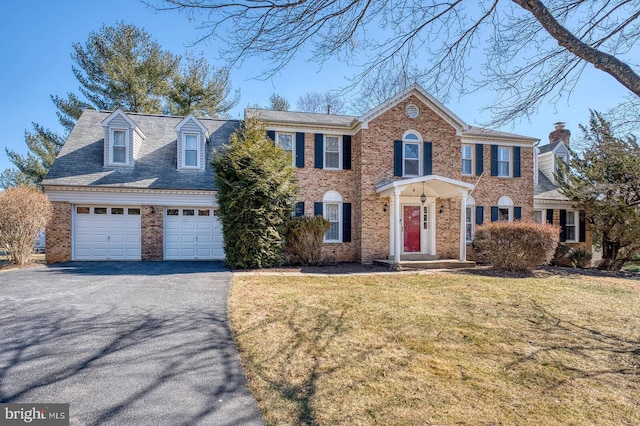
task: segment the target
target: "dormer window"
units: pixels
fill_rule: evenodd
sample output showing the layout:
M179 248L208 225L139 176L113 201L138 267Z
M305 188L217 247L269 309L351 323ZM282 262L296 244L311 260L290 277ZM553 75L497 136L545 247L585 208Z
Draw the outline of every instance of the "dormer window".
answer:
M184 140L183 143L184 153L183 157L184 161L183 167L199 167L198 161L199 157L199 142L198 144L199 134L185 133L183 136Z
M104 165L107 167L115 166L120 167L134 167L135 162L140 151L142 144L146 137L142 131L132 119L120 109L118 109L107 117L102 123L104 130Z
M117 164L127 164L128 153L127 144L128 135L128 131L123 129L112 129L111 134L111 155L112 163Z
M177 133L177 166L178 170L204 170L206 161L205 154L205 145L207 140L208 134L207 128L196 118L192 115L188 115L174 127Z

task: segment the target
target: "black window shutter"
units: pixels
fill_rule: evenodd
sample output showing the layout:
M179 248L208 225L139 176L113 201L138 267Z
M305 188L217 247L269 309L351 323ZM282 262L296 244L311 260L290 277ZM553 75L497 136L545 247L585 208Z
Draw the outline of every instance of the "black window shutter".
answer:
M343 135L343 166L342 168L347 170L352 168L351 167L351 136L349 135Z
M553 224L553 210L551 209L547 209L546 212L546 222L549 224Z
M267 137L271 139L273 141L275 141L275 131L271 130L268 130L267 133Z
M491 222L494 222L498 220L499 214L499 210L497 206L492 206L491 209Z
M304 144L305 134L300 132L296 132L296 144L295 148L296 158L296 167L300 168L304 168L305 159L304 152Z
M521 147L514 147L514 167L513 169L514 177L521 177Z
M579 213L579 242L585 242L586 240L586 215L584 210L580 210Z
M402 151L403 145L401 140L394 140L394 176L402 176L403 167L402 162Z
M482 225L483 223L484 217L483 219L484 214L484 210L483 206L476 206L476 224L478 225Z
M498 174L498 146L496 145L491 145L490 151L491 159L491 176L497 176Z
M321 216L323 213L323 203L321 202L314 202L314 216Z
M315 168L323 168L324 150L323 146L324 138L323 134L314 134L315 146Z
M295 217L300 217L304 216L304 211L305 203L303 202L297 202L295 206L294 218Z
M560 216L560 225L561 229L560 236L560 241L565 243L566 239L566 221L567 211L563 209L559 210Z
M519 207L514 207L514 220L520 220L521 218L521 207L517 206Z
M351 203L343 203L343 218L342 216L343 224L343 237L342 242L351 242Z
M476 144L475 147L475 151L476 159L475 157L476 165L476 169L475 171L477 176L480 176L483 172L483 167L484 163L483 156L483 149L484 145L482 144Z
M424 165L423 167L424 171L424 175L427 176L432 174L432 142L424 142L423 145L423 152L424 162L423 160Z

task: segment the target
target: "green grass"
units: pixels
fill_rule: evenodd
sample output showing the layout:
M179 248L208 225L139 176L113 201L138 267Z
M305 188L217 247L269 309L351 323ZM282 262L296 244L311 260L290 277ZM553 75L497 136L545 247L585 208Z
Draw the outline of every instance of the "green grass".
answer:
M269 425L372 425L500 425L640 424L640 281L595 277L499 278L460 274L415 275L395 274L387 275L330 277L235 276L229 305L232 325L250 385Z

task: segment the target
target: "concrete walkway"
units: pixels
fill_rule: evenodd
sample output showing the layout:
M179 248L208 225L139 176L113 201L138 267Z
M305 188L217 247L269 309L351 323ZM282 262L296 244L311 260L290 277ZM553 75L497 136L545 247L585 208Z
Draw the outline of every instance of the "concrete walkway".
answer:
M219 262L80 262L47 267L43 266L0 273L0 402L70 403L70 425L264 425L256 402L248 389L228 324L227 305L231 274Z

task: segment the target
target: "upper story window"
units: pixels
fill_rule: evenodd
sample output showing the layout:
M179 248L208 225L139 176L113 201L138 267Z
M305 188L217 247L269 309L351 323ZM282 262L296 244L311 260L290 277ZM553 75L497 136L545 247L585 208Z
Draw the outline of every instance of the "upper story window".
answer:
M421 164L421 158L420 153L421 149L421 140L420 136L412 132L405 133L403 140L403 177L413 177L420 176Z
M342 139L340 136L324 135L324 169L341 169L341 145Z
M183 136L183 148L184 152L183 157L183 167L199 167L199 135L191 133L184 133Z
M462 145L462 175L473 175L473 149L472 145Z
M510 164L511 150L509 147L505 147L499 146L497 151L498 157L497 156L498 168L498 177L510 177L511 173Z
M275 142L276 145L281 147L284 150L291 155L293 161L295 162L295 154L294 133L276 133Z
M111 138L110 149L111 153L110 157L113 164L128 164L128 130L124 129L111 129Z

